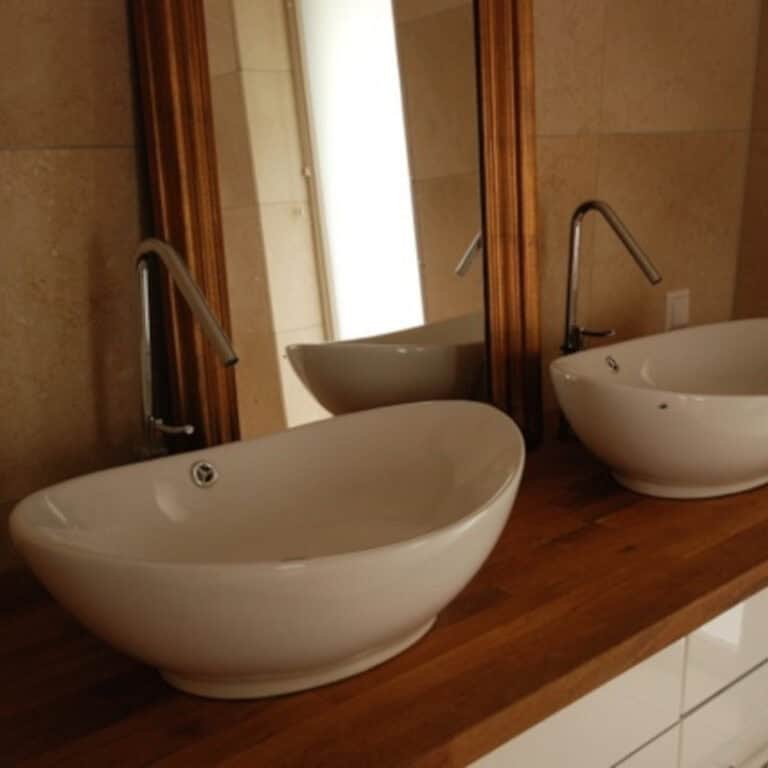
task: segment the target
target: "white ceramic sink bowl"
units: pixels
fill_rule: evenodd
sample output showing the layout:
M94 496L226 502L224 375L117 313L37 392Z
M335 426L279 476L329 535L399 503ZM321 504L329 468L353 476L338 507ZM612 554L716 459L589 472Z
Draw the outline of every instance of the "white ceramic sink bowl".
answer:
M159 668L170 684L187 691L218 698L248 698L279 694L327 683L365 670L404 650L428 631L440 610L467 584L491 551L512 509L524 464L524 446L518 429L506 415L486 405L465 401L396 406L333 419L254 441L238 443L101 472L57 485L28 497L11 514L11 530L14 542L45 587L91 631L127 654ZM190 467L202 459L217 467L219 480L208 488L193 484Z
M388 405L427 400L454 399L472 399L481 393L485 352L483 314L472 314L383 335L340 342L289 345L286 350L293 368L306 387L323 407L335 415Z
M592 452L609 466L618 482L639 493L672 498L698 498L736 493L768 482L768 319L754 319L699 326L591 349L555 360L550 369L558 400L574 431Z

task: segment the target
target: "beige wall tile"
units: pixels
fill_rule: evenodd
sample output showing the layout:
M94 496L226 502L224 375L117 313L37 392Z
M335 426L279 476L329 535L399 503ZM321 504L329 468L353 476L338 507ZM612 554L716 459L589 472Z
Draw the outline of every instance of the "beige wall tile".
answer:
M232 73L212 78L211 85L212 104L221 205L223 209L253 206L257 202L250 134L241 73Z
M480 228L481 220L479 180L476 174L415 181L413 185L414 210L421 270L426 322L432 322L483 310L483 269L479 259L474 262L466 276L460 277L455 274L455 266Z
M276 331L280 332L321 325L323 321L312 231L312 222L308 206L302 203L264 205L261 210L273 317Z
M401 23L440 13L447 10L462 6L472 6L472 0L394 0L393 5L394 16L396 23Z
M412 178L419 179L475 172L478 167L478 140L473 9L467 4L445 12L400 25L397 30L401 75Z
M277 342L281 371L283 391L288 426L292 427L311 422L317 421L331 416L315 399L309 392L294 372L285 352L286 346L299 343L317 343L326 341L322 327L317 326L311 328L295 330L277 334Z
M281 0L233 0L236 23L236 31L239 56L242 69L262 71L286 71L291 69L284 4Z
M240 359L235 371L241 432L244 440L285 429L281 383L270 302L263 241L258 207L254 207L223 211L224 240L227 268L227 276L234 344Z
M243 72L248 122L259 200L262 204L282 202L306 201L308 196L306 180L303 174L303 160L293 82L291 72Z
M545 410L555 410L556 404L549 376L549 363L561 354L560 349L563 339L570 223L573 212L579 204L595 195L597 179L598 137L586 136L539 137L537 144L539 252L541 289L542 361L543 402ZM590 302L589 289L592 266L592 243L593 223L587 220L584 230L584 243L580 284L581 318Z
M534 0L536 120L538 134L568 134L593 131L598 128L599 122L602 76L604 19L607 0Z
M761 17L758 38L758 49L753 106L752 130L764 132L768 132L768 0L762 0L761 7Z
M691 324L729 319L732 308L747 142L743 134L639 135L603 137L601 146L598 195L613 206L665 276L661 286L651 287L605 223L598 222L595 240L595 263L588 314L593 327L616 327L620 337L635 336L663 330L666 291L684 288L691 289Z
M210 75L215 76L235 72L238 68L234 23L232 7L232 0L204 0L205 24Z
M0 5L0 142L0 148L66 145L130 145L134 143L128 25L126 4L121 2L102 3L89 0L4 0Z
M741 242L734 303L734 316L739 318L763 316L768 316L768 242L766 238L766 225L768 221L768 195L765 191L768 187L768 133L760 133L752 134L748 168L748 174L742 221Z
M3 415L0 448L0 500L18 498L42 486L81 473L130 460L139 437L139 387L137 369L137 315L133 249L139 238L138 192L135 172L136 158L132 149L0 152L0 230L10 258L5 261L0 293L0 411Z
M632 132L682 130L746 130L750 119L758 20L759 0L674 0L613 0L607 5L605 71L602 127L604 131Z

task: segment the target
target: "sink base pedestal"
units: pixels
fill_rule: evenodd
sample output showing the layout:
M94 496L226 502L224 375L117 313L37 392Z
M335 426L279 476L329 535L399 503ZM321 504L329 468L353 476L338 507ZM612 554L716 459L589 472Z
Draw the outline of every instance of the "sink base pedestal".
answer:
M432 627L437 617L433 617L418 629L388 644L358 655L338 664L290 675L274 676L211 678L193 677L164 670L160 670L163 677L170 685L185 692L208 698L223 699L254 699L280 695L316 687L335 682L362 672L380 664L399 654L422 638Z
M640 494L656 497L674 499L686 499L709 498L729 495L742 492L756 488L768 483L768 476L740 483L709 486L699 485L683 486L667 485L636 479L613 472L614 479L621 485Z

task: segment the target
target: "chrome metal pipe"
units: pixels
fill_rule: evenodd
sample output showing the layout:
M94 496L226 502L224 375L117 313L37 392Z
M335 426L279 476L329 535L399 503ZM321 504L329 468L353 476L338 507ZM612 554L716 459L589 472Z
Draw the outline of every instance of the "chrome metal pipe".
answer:
M148 445L152 444L155 431L175 435L181 434L190 435L194 433L194 426L189 424L177 426L165 425L162 419L154 416L154 383L152 367L152 343L149 257L153 254L160 259L211 343L224 365L231 366L238 362L238 358L227 335L213 314L204 297L177 251L165 241L155 238L149 238L140 243L136 251L136 263L140 309L140 365L142 412L145 435Z
M227 335L213 314L204 296L177 251L165 241L155 238L149 238L140 243L136 252L137 262L151 254L157 255L163 263L188 305L191 311L200 324L203 331L221 359L224 365L234 365L239 360Z
M570 244L566 306L565 335L561 350L566 354L583 349L583 336L601 336L612 335L614 331L591 331L581 328L576 322L578 298L581 244L582 240L582 225L585 217L591 210L600 213L623 244L650 283L656 285L662 280L661 274L640 246L632 234L616 213L607 203L597 200L591 200L583 203L577 207L571 219Z

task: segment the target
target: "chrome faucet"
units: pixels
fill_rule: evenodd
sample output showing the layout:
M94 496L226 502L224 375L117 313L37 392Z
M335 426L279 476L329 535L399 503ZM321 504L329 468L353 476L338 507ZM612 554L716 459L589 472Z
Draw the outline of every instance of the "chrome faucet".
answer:
M655 285L661 282L662 276L615 212L607 203L597 200L590 200L579 205L574 212L571 222L570 247L566 309L565 336L561 350L565 355L584 349L584 337L603 337L616 335L614 330L592 331L579 326L576 322L581 241L581 233L583 220L587 213L594 210L601 214L621 241L651 284Z
M467 273L474 259L483 249L483 244L482 233L478 232L473 238L455 268L455 274L462 277Z
M143 425L146 449L151 451L151 447L155 445L159 433L170 435L190 435L194 433L195 427L189 424L178 426L165 425L162 419L154 415L154 386L152 364L152 349L149 258L154 253L165 266L193 314L225 366L235 365L238 359L229 339L208 305L204 296L177 251L165 241L150 237L139 244L136 251L136 261L140 306L140 367Z

